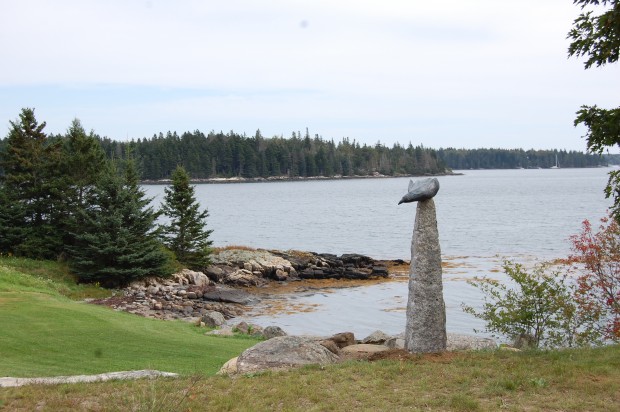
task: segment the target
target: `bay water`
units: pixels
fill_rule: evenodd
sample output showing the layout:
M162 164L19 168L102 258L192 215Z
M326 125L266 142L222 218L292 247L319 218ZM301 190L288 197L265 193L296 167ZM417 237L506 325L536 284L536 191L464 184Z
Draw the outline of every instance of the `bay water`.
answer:
M482 306L482 295L465 281L475 276L486 276L501 280L505 277L501 270L502 260L507 259L528 265L564 257L570 252L569 236L580 232L582 220L589 219L593 224L606 215L611 202L603 193L609 168L585 169L468 170L459 175L439 177L440 189L435 199L442 257L444 262L444 294L446 305L448 332L472 333L473 329L483 329L484 323L462 311L462 303L476 307ZM416 204L396 204L407 191L410 178L374 178L260 183L200 184L195 186L198 201L209 210L208 227L213 230L214 246L241 245L262 249L300 250L334 254L359 253L378 259L410 259L410 247ZM404 331L407 294L406 280L358 287L315 290L265 299L245 320L261 325L278 325L289 333L323 335L351 330L360 338L378 329L394 334ZM149 185L144 187L157 205L163 198L163 185ZM281 307L298 308L274 314L268 307L277 304Z

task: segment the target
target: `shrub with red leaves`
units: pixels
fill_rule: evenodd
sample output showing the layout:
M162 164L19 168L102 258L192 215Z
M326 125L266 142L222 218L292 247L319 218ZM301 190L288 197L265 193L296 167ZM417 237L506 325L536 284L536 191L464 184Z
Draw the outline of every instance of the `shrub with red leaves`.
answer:
M567 261L580 272L576 280L575 299L582 314L590 320L590 330L600 335L603 339L618 342L620 338L620 226L617 221L611 218L602 218L598 233L594 231L589 221L585 220L582 225L582 230L580 234L571 236L572 252Z

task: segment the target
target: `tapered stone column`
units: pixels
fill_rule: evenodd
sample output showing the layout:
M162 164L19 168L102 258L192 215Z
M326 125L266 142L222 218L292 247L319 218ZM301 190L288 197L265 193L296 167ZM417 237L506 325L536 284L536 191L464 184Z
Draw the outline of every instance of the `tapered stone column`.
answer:
M439 188L437 178L421 180L415 183L410 182L409 191L403 198L400 203L418 202L411 245L411 261L405 335L405 350L414 353L430 353L446 351L446 323L445 306L443 295L441 256L435 206L433 199Z
M407 351L415 353L441 352L446 350L446 319L443 292L441 258L435 206L433 199L418 201L411 248L411 264L409 282L409 293L407 306L405 340L405 347Z

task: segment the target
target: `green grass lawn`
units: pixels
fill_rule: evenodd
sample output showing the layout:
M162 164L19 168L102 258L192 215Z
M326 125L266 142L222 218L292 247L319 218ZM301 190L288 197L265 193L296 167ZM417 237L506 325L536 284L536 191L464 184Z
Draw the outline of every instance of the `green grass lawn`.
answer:
M407 357L373 362L355 361L321 367L311 366L287 372L266 372L231 378L212 375L221 364L256 342L248 339L204 336L199 329L186 323L151 320L71 300L59 292L77 290L64 284L62 267L55 267L59 276L46 277L31 261L7 266L0 257L0 376L30 377L94 373L148 368L181 373L182 377L83 384L31 385L15 388L0 388L0 410L83 411L231 411L345 411L412 410L455 411L613 411L620 405L620 346L614 345L598 348L549 351L511 352L501 350Z
M78 302L61 295L60 291L66 289L62 282L39 275L28 275L8 266L0 259L0 360L0 376L29 377L80 374L90 374L133 369L154 369L185 374L214 374L224 362L237 355L257 341L238 337L230 338L203 335L204 330L184 322L171 322L149 319L99 306Z
M620 402L620 348L616 345L602 348L559 351L521 352L490 351L414 357L405 360L355 361L322 367L312 366L286 372L268 372L232 378L216 376L205 377L159 378L155 380L121 381L88 384L38 385L0 389L0 410L3 406L9 410L81 411L354 411L616 411Z

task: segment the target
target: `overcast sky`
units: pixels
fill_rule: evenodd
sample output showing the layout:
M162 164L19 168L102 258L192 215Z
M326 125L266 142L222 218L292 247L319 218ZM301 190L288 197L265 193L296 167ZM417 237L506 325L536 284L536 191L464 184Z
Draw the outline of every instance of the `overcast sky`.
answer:
M446 0L439 2L412 0L201 0L49 0L0 0L0 121L3 137L23 107L34 107L38 120L47 122L47 132L64 133L73 118L79 118L86 129L117 140L147 137L165 131L233 131L253 136L258 128L264 136L289 136L295 130L338 141L345 136L367 144L422 144L427 147L487 147L585 150L584 129L573 127L574 114L583 103L607 108L618 107L620 69L618 65L584 71L581 60L567 58L567 33L580 10L568 0Z

